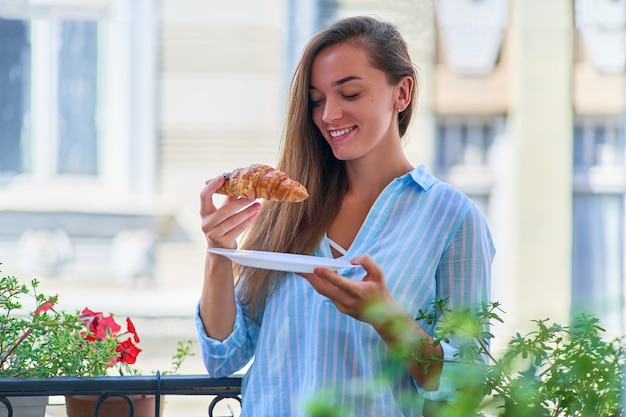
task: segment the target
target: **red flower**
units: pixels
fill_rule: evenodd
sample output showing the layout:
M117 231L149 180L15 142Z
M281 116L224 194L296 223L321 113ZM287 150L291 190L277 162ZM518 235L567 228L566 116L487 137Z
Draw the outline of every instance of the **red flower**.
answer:
M81 314L79 317L85 324L89 330L94 336L95 341L95 335L97 331L98 324L102 317L102 312L94 312L86 308L81 312Z
M117 336L121 328L115 321L113 317L109 315L110 316L104 317L100 320L98 324L96 333L96 337L104 339L108 333L113 336Z
M34 315L51 310L54 305L57 298L58 298L58 294L57 296L53 297L38 307L33 313Z
M131 320L131 319L127 317L127 320L126 318L128 332L132 333L133 334L133 338L135 343L139 343L140 341L139 337L137 334L134 324Z
M116 351L120 354L120 361L124 363L131 364L135 364L138 354L142 351L137 347L133 343L130 337L128 339L118 344Z
M116 355L111 356L107 361L107 366L113 367L121 363L126 364L135 364L138 354L142 351L132 342L139 343L140 340L133 322L130 318L126 318L127 332L120 335L121 327L115 321L112 315L104 316L102 312L95 312L85 308L81 313L80 317L83 321L88 330L83 336L87 342L91 342L113 338L117 340ZM126 341L119 342L118 337L127 334L132 334L132 339L129 337Z
M121 328L115 321L112 315L104 317L102 312L94 312L86 308L81 313L81 318L86 324L90 331L96 339L105 339L107 335L117 336L117 335Z

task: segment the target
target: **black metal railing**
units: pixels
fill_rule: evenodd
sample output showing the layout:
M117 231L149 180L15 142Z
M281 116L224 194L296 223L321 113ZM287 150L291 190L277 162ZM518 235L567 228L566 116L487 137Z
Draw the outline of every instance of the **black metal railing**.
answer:
M214 409L219 402L226 399L234 399L240 402L241 388L241 377L210 378L205 375L161 375L158 371L155 376L120 376L84 377L20 378L0 378L0 402L8 409L8 417L13 417L13 408L8 397L41 396L94 395L100 395L94 414L98 417L98 408L107 397L122 397L129 403L130 407L129 417L134 417L134 411L131 395L156 395L156 417L159 417L161 395L199 395L214 396L208 407L208 416L213 417Z

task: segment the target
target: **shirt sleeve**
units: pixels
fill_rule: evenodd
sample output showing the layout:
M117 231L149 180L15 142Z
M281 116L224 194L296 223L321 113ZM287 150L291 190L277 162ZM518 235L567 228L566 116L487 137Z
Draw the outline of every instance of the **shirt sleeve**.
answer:
M459 378L463 378L463 366L460 366L461 364L453 362L457 350L452 344L444 342L440 342L443 352L444 364L440 378L440 384L437 390L426 390L416 383L418 392L423 399L434 401L443 401L452 399L457 388L453 381L459 381Z
M488 303L490 295L491 267L495 252L491 236L486 222L476 205L468 199L469 206L449 244L444 252L436 273L437 285L437 297L443 300L447 299L447 308L453 310L474 309L481 303ZM417 384L418 391L423 398L435 401L443 401L452 399L469 372L469 364L459 363L456 357L459 347L455 340L454 336L450 336L449 343L441 341L444 360L440 381L439 388L433 391L424 390Z
M238 300L236 306L236 316L233 331L225 340L219 341L208 336L205 331L200 314L199 302L196 309L195 320L203 362L210 377L216 378L229 376L243 368L252 358L254 351L258 333L257 329L248 318Z

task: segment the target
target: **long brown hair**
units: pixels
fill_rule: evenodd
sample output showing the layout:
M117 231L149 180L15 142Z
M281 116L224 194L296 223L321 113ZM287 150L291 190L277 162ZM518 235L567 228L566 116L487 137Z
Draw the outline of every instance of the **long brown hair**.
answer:
M400 136L404 135L410 123L417 95L417 75L409 55L406 44L398 30L390 23L370 17L361 16L342 19L319 32L308 43L291 80L286 119L277 168L301 182L308 190L310 197L302 203L285 203L265 201L258 218L248 230L242 243L242 248L289 253L312 254L337 213L348 186L344 162L335 158L331 149L313 122L309 92L312 63L322 49L343 42L349 42L367 52L370 64L385 73L390 84L395 85L406 76L412 76L415 85L409 105L398 117L398 125ZM241 301L249 306L249 315L255 322L259 320L267 298L279 283L282 274L272 271L242 267L236 267L235 272L241 292Z

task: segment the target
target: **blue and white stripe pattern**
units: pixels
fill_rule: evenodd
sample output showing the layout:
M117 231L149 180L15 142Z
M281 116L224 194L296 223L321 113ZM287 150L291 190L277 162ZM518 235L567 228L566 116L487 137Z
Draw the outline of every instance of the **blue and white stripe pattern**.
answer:
M445 399L454 392L455 363L445 363L439 389L431 392L423 391L404 368L390 374L388 348L371 326L340 313L328 299L315 292L307 281L295 274L288 274L276 292L268 299L260 328L252 326L240 304L233 333L221 343L206 337L199 315L196 320L204 362L211 377L227 376L241 369L254 355L254 360L244 379L243 394L243 416L304 416L302 404L317 396L344 409L342 415L365 416L420 416L424 399ZM367 253L383 268L390 292L413 318L421 310L429 310L436 298L448 298L450 307L474 307L477 303L488 301L491 265L495 251L487 224L476 206L463 194L432 176L423 165L389 183L376 201L347 253L348 258ZM365 274L363 268L349 268L338 272L352 279L361 279ZM316 251L317 256L332 257L328 239L324 237ZM450 360L456 350L453 345L444 344L444 356ZM423 327L432 334L433 328Z

